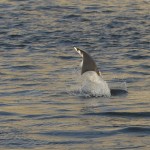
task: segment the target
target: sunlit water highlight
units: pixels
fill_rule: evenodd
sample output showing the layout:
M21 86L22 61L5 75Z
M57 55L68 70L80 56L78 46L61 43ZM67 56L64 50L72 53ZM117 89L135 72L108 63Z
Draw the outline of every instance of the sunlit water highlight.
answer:
M18 0L1 0L0 3L0 98L0 149L5 150L15 149L23 150L27 149L38 150L84 150L115 150L119 149L134 150L150 150L150 101L150 68L150 51L149 8L150 2L146 0L137 0L131 1L127 0L119 1L115 0L109 1L105 0L83 1L76 1L58 0L54 1L48 0L28 0L24 1ZM117 86L125 83L127 86L128 94L113 96L109 98L103 97L88 97L70 92L72 88L80 85L77 79L78 72L75 71L81 60L73 49L74 45L90 53L95 60L106 81L113 86Z

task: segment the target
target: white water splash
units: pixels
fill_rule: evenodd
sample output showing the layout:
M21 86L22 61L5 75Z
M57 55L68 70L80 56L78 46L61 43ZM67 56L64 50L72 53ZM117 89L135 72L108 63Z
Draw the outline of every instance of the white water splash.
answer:
M111 96L110 91L110 90L106 81L104 81L104 79L100 76L98 76L96 72L92 71L89 71L85 73L81 76L81 86L80 90L84 93L88 93L88 94L96 97L100 96L109 97Z
M87 72L82 75L78 74L77 83L78 81L77 85L73 85L73 86L69 88L69 93L75 95L83 96L88 97L94 96L95 97L103 96L104 97L109 97L111 96L110 91L110 90L107 83L102 77L98 76L96 72L92 71L89 71Z
M108 85L110 89L116 89L121 90L128 91L127 88L127 84L124 80L124 82L116 81L114 82L108 82Z

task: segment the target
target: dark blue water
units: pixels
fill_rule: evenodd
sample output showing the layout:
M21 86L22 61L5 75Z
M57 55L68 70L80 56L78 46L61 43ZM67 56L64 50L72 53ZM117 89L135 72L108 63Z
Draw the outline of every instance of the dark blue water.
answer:
M125 149L128 150L150 150L150 93L150 13L149 9L150 1L148 0L121 1L115 0L110 1L106 0L83 1L51 0L28 0L24 1L20 0L2 0L0 3L0 100L0 149L5 150L11 149L54 150L109 150ZM75 46L87 51L96 60L97 64L103 75L105 80L115 86L119 83L125 83L128 90L128 94L118 95L108 98L98 97L87 97L71 92L72 86L78 86L79 64L82 60L72 48Z

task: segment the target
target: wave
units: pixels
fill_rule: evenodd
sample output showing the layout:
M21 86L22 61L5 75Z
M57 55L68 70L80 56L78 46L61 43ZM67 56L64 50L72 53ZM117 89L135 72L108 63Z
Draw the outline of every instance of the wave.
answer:
M101 131L87 131L89 130L83 131L67 131L69 130L64 131L60 130L61 131L54 131L38 133L36 134L40 134L48 136L65 137L82 138L98 138L108 136L113 136L119 134L136 134L149 135L150 133L150 128L142 127L130 126L132 127L128 127L116 129L109 131L104 131L104 129L101 129Z
M150 112L103 112L95 113L91 112L93 113L87 113L83 115L92 115L96 116L94 115L98 116L96 115L100 116L104 116L117 117L129 117L127 118L132 117L141 118L146 117L150 117Z

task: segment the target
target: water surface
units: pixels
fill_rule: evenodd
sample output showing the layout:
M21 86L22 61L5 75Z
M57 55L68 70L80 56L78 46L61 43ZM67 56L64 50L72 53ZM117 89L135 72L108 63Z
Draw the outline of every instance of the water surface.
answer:
M24 1L20 0L2 0L0 3L0 97L0 149L5 150L15 149L23 150L27 149L38 150L79 150L83 149L90 150L115 150L119 149L134 150L150 150L150 105L149 101L150 81L150 28L149 0L137 0L131 1L127 0L121 1L114 0L110 1L106 0L83 1L65 0L58 0L54 1L48 0L43 1L41 0L28 0ZM71 87L78 85L77 78L79 74L79 64L81 59L73 49L74 45L90 53L96 61L106 81L113 83L127 83L128 94L106 98L85 97L81 95L72 94L70 91Z

